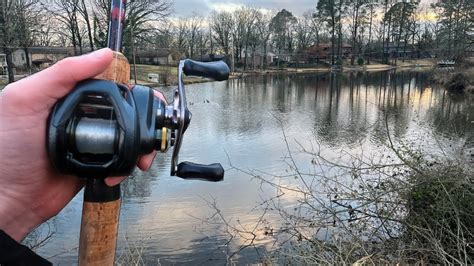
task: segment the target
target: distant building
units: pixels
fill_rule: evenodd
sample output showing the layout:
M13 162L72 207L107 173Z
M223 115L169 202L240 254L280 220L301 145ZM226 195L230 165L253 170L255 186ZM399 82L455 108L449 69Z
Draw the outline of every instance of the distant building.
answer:
M426 52L422 53L414 46L410 44L400 43L401 44L392 43L388 43L384 49L384 54L389 57L394 58L415 58L426 57L430 57L429 53Z
M7 65L6 56L5 54L0 54L0 74L6 74L7 69Z
M246 55L247 56L247 65L250 67L256 67L256 68L264 66L264 65L269 66L275 61L278 57L275 53L271 52L271 48L267 48L266 54L263 48L257 48L255 52L249 50L245 55L245 50L244 48L241 52L241 59L239 63L243 65L245 62Z
M308 57L306 61L312 62L316 61L320 59L327 59L331 58L332 52L332 47L331 43L322 43L318 44L315 44L307 49L307 57ZM341 49L341 56L347 58L351 56L352 52L352 46L348 44L344 43L343 42ZM337 55L338 51L337 43L334 49L334 54Z
M12 52L12 58L13 66L16 68L14 69L19 69L23 70L26 69L27 63L27 58L26 53L24 49L18 49Z
M223 61L227 62L229 57L228 55L214 54L207 54L203 55L198 58L193 58L195 59L204 62L222 61Z
M25 49L24 48L13 51L12 56L12 60L14 68L18 70L25 70L28 64L27 60L29 60L30 66L37 69L42 69L48 67L56 62L73 54L71 49L59 47L30 47ZM28 52L28 57L26 53L26 52Z
M160 50L152 50L138 51L136 54L136 61L138 64L159 65L173 65L176 63L173 59L172 53L168 50L166 49L162 49Z
M30 59L33 66L39 69L42 69L48 67L56 62L69 56L73 55L73 49L60 47L29 47L28 50L30 54Z

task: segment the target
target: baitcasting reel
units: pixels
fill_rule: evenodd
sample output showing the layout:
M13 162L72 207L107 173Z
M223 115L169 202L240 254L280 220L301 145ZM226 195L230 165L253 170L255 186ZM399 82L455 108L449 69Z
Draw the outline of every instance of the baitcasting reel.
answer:
M147 87L135 85L130 91L126 86L103 80L89 80L81 82L72 92L56 104L49 118L47 145L49 156L55 168L66 174L73 174L83 177L101 178L109 176L122 176L129 175L133 170L140 155L148 154L154 150L166 152L169 147L174 147L171 163L171 175L187 179L200 179L210 181L219 181L223 179L224 171L220 164L203 165L187 162L178 163L178 157L184 134L191 120L191 114L187 108L183 78L183 74L205 77L220 81L228 79L230 69L223 61L204 63L187 59L180 61L178 71L178 87L175 91L173 102L168 105L163 101L154 96L153 90Z

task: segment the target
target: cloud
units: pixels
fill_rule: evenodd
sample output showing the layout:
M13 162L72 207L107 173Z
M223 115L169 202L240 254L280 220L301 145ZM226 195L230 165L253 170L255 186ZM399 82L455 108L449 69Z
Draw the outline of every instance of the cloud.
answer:
M206 16L213 11L233 11L242 7L243 6L253 7L262 10L280 11L282 9L286 9L291 12L296 16L302 16L306 11L315 9L317 5L317 0L174 0L174 11L176 16L181 17L186 17L194 14L202 16ZM429 5L437 0L421 0L422 5Z
M263 11L270 11L268 10L278 11L284 8L296 15L302 15L305 11L316 8L316 0L298 0L296 5L294 0L234 0L230 2L227 0L174 0L174 11L176 16L183 17L190 16L194 14L206 16L213 11L230 11L230 12L245 6L257 8Z
M221 11L232 12L245 6L244 4L232 3L209 3L208 6L211 10L216 11Z
M173 8L175 13L173 14L182 17L186 17L191 16L195 14L203 16L207 16L210 12L211 10L209 7L209 1L204 0L175 0L174 3Z

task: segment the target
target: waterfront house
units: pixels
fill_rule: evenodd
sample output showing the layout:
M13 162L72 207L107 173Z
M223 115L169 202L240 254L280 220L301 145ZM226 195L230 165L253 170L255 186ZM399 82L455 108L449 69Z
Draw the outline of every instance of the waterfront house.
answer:
M173 57L171 51L167 49L160 49L158 50L150 50L138 51L136 54L136 61L138 64L157 65L173 65L176 63L173 59Z
M6 75L7 70L7 66L6 55L4 54L0 54L0 74L4 75L5 73Z
M315 44L311 46L307 49L307 57L306 61L311 62L317 61L321 59L327 59L331 58L332 52L332 48L331 43L318 43L320 44ZM344 58L348 58L351 56L352 52L352 48L351 44L343 43L341 47L341 56ZM334 52L337 57L337 55L338 49L337 44L334 48Z

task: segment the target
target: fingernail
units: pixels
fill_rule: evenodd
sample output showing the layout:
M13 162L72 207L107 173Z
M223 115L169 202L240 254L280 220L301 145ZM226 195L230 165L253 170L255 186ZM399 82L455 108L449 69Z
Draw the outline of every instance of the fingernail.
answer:
M153 164L155 157L156 159L157 154L156 152L153 158L147 168L147 170L149 170Z
M100 58L109 55L111 52L112 51L108 48L103 48L87 54L84 56L95 58Z

